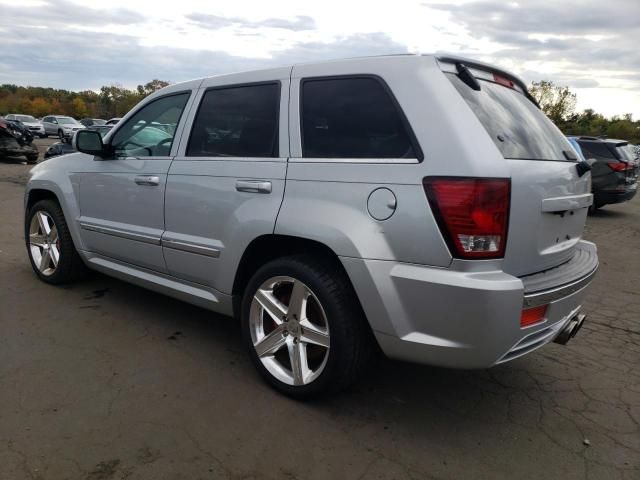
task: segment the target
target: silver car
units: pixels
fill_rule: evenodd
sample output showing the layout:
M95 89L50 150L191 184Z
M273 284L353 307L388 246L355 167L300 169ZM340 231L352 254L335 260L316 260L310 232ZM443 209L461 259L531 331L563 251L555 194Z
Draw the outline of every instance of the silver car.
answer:
M62 141L72 138L76 132L85 128L86 127L72 117L64 116L49 115L43 118L42 123L46 136L53 135L57 135Z
M26 190L26 244L33 269L44 282L56 284L78 279L87 267L239 319L251 359L264 378L281 392L300 398L343 389L357 378L379 346L388 357L455 368L486 368L523 356L553 340L564 344L580 329L585 317L580 308L598 264L595 245L581 239L591 201L589 164L577 160L569 142L532 101L520 79L494 66L454 57L407 55L344 60L214 77L168 86L140 102L103 140L97 132L79 131L74 140L78 152L54 158L33 168Z

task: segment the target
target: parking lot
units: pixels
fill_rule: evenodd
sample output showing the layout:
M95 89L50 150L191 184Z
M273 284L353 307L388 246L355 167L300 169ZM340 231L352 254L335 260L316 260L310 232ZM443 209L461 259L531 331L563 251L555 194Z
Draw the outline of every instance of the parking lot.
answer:
M590 315L577 337L564 347L552 344L522 359L486 371L454 371L379 359L362 382L350 391L323 401L301 404L277 394L261 381L242 348L239 325L233 320L98 274L93 274L87 282L58 288L41 283L33 274L25 252L22 222L24 186L29 165L0 162L0 417L0 479L195 479L204 478L261 479L443 479L447 478L508 479L640 479L640 200L604 208L588 220L586 238L598 244L601 266L584 309ZM41 151L55 139L36 141Z

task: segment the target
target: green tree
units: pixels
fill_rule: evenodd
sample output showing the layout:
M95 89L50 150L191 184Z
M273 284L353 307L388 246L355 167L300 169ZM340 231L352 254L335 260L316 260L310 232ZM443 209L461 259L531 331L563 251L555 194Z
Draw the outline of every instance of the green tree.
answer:
M536 100L544 112L556 125L561 126L564 121L569 119L574 114L576 103L576 94L571 92L567 86L557 86L551 81L543 80L538 82L533 82L529 88L529 92Z

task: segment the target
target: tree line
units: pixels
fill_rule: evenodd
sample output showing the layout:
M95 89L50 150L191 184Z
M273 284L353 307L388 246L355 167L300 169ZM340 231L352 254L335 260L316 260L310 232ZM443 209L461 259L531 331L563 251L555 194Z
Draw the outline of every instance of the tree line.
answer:
M577 96L567 86L559 86L550 81L532 82L529 91L538 102L541 108L563 133L570 135L607 136L605 137L627 140L635 144L640 144L640 121L634 121L630 113L607 118L591 109L587 109L581 112L576 112L576 102Z
M26 87L9 84L0 85L0 115L12 113L28 114L38 118L51 114L58 115L67 115L79 119L87 117L108 119L123 116L141 100L148 95L170 84L170 82L155 79L143 85L138 85L136 89L128 89L118 85L104 86L97 92L90 90L76 92L60 89L37 87Z
M98 118L106 118L121 117L143 98L171 82L155 79L143 85L138 85L136 89L127 89L117 85L104 86L97 92L89 90L76 92L60 89L37 87L25 87L8 84L0 85L0 114L19 113L40 117L50 114L68 115L80 119L85 117ZM579 135L602 136L625 139L637 144L640 143L640 121L634 121L631 114L625 114L608 118L590 109L576 113L576 95L567 86L559 86L550 81L533 82L529 88L530 93L538 102L542 109L566 135Z

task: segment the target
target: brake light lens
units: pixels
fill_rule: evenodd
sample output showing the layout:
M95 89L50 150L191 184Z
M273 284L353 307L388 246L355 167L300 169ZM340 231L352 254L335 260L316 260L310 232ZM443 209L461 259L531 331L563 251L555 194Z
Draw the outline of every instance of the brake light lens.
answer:
M508 88L515 89L515 85L513 81L505 77L495 74L493 74L494 81L499 84Z
M607 163L608 167L617 172L623 172L629 170L633 170L634 168L633 166L628 164L624 162L609 162Z
M541 322L545 319L547 305L546 305L536 307L523 310L521 316L520 324L521 328L527 327Z
M501 178L427 177L423 181L425 192L439 227L454 257L465 259L487 259L504 257L507 235L510 198L510 180Z

